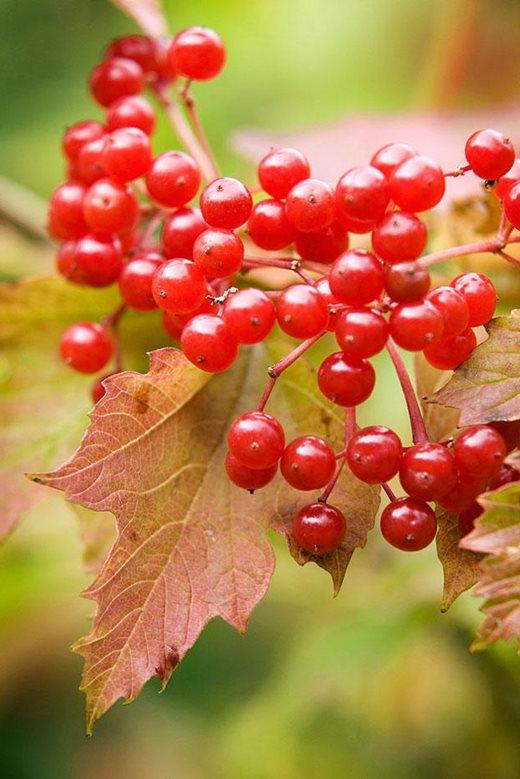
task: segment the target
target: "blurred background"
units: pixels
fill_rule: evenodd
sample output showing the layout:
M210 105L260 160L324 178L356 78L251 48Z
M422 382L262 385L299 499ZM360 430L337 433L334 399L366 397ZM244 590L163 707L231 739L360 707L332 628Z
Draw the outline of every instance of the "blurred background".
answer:
M92 740L84 737L83 700L77 689L82 663L67 647L87 630L92 607L78 597L90 578L84 570L76 514L57 496L48 494L0 549L0 776L19 779L91 779L108 776L129 779L264 779L365 778L466 777L517 779L520 765L520 670L514 646L504 645L473 657L467 650L479 621L478 602L466 593L445 616L439 613L442 573L433 548L409 557L384 546L374 532L365 550L355 554L340 596L332 601L330 582L314 565L299 569L276 539L278 565L269 594L253 615L246 638L219 622L211 623L161 696L154 681L131 707L116 706L98 725ZM305 0L167 0L172 31L195 23L215 27L226 41L230 63L217 81L196 88L200 111L225 173L253 178L251 165L235 153L230 139L245 126L276 135L342 121L346 114L356 117L381 115L386 128L417 118L418 135L428 125L427 112L439 113L448 128L464 111L496 113L514 123L520 83L519 0ZM50 271L53 251L36 237L42 213L27 192L46 198L61 179L60 136L65 125L99 113L88 98L85 79L110 38L134 30L132 23L105 0L2 0L0 7L0 61L2 104L0 139L0 211L26 207L30 230L16 230L5 220L0 222L0 275L5 281ZM406 420L394 381L382 359L380 389L362 409L361 423L388 424L406 432ZM157 151L175 144L166 125L161 125L155 141Z

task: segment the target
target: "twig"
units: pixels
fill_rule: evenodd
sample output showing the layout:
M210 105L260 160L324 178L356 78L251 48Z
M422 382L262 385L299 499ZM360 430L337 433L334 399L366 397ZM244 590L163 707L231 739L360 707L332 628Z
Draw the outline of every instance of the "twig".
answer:
M212 166L213 172L213 178L219 177L220 173L218 165L214 154L201 121L195 100L191 92L191 81L188 79L183 87L179 91L179 96L185 107L191 126L199 143L204 150Z
M428 441L428 437L426 428L417 397L405 364L399 351L393 339L389 338L387 344L387 349L395 368L403 393L408 410L412 429L412 435L414 443L423 443Z

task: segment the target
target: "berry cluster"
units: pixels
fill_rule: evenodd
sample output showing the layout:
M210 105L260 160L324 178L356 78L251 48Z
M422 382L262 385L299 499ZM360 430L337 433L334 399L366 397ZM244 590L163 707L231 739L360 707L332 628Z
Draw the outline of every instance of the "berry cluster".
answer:
M114 40L89 78L92 97L106 111L103 121L84 120L67 129L62 140L68 179L51 194L48 231L61 242L57 259L58 271L73 283L99 288L118 283L122 305L102 323L78 322L63 334L60 351L65 362L82 373L102 372L115 356L115 370L121 370L116 325L126 307L143 312L161 308L165 333L179 344L187 359L205 372L222 372L233 364L241 347L262 342L276 324L300 344L272 369L257 409L235 419L229 431L226 470L231 482L252 492L270 483L279 468L285 481L299 491L323 490L319 499L297 512L292 527L293 542L308 555L328 555L340 545L346 529L345 516L327 501L345 462L356 477L369 484L382 484L392 500L382 513L381 532L390 543L403 550L423 549L435 537L436 521L430 502L461 515L461 529L466 532L475 497L489 485L511 477L511 470L502 468L507 445L499 429L480 425L463 430L454 442L429 443L415 396L397 347L420 353L437 369L453 370L468 358L477 343L474 329L489 322L497 304L493 283L478 271L458 275L447 285L431 289L430 264L467 253L464 246L423 256L429 233L421 214L435 207L444 195L446 178L471 171L493 189L503 206L503 216L495 242L481 246L514 262L503 247L520 239L511 233L520 227L520 165L511 142L501 133L487 129L474 133L465 144L466 164L449 173L405 143L392 143L378 150L368 163L341 174L335 186L312 177L309 162L296 148L271 149L258 165L258 189L218 173L190 91L192 82L213 79L225 65L225 50L219 35L205 28L189 28L168 42L135 35ZM336 453L324 439L309 434L287 443L280 423L264 410L278 376L327 332L333 333L338 347L318 366L317 383L324 396L347 410L345 450ZM395 432L383 427L356 428L353 409L371 396L377 376L369 359L386 348L394 362L411 415L414 446L404 447ZM141 95L145 87L159 100L187 148L154 155L151 143L156 117L151 103ZM248 272L264 267L284 269L298 275L298 282L277 290L245 286ZM406 496L396 500L386 482L398 474ZM104 395L102 376L91 389L95 402Z

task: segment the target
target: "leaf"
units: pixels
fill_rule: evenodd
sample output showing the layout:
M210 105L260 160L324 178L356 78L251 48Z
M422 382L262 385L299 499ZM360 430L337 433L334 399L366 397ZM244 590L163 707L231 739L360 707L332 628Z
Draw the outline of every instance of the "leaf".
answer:
M244 352L232 370L212 378L192 367L178 351L166 349L152 353L149 374L124 373L107 380L107 392L94 411L91 424L76 455L56 472L34 476L39 482L63 490L70 500L92 509L115 513L119 534L107 562L86 595L99 605L91 634L77 643L76 650L86 658L82 687L87 695L87 730L120 696L132 701L148 679L157 674L165 684L206 623L216 615L243 632L251 612L266 591L274 566L273 554L265 533L271 523L282 529L307 498L277 482L251 497L229 483L223 469L226 429L234 416L255 406L267 374L268 359L262 346ZM314 402L307 375L305 384L294 383L290 370L284 375L280 393L275 391L269 410L281 419L289 435L304 426L313 430L314 417L320 417L322 426L331 427L331 408L327 401ZM364 528L352 531L350 545L363 544L370 522L363 508ZM346 554L336 562L333 577L338 587L346 564ZM373 489L365 492L374 514L378 503Z
M459 413L458 409L450 409L426 402L428 397L440 389L447 382L448 373L437 369L429 364L422 353L414 354L414 363L417 392L420 401L429 439L435 441L442 441L448 439L456 430Z
M133 19L142 30L148 35L152 37L159 37L168 35L168 25L162 8L162 4L161 0L110 0L113 4Z
M438 524L438 529L436 538L437 554L443 568L444 578L443 596L441 609L444 613L460 595L471 587L479 580L479 557L474 552L461 548L459 544L461 537L459 529L457 516L450 514L439 508L436 513Z
M496 318L487 325L488 339L475 349L471 357L456 370L448 384L429 398L428 402L461 410L459 425L463 426L494 421L512 421L520 418L520 310L513 310L509 315Z
M481 609L485 616L485 620L479 631L478 637L472 645L472 650L480 650L500 640L520 639L520 482L514 482L479 497L479 501L484 509L484 513L475 521L475 529L460 541L461 548L486 555L480 564L480 576L474 594L487 599Z
M73 505L72 508L78 519L79 531L83 546L83 563L86 571L90 573L98 573L101 569L115 540L114 516L108 512L98 512L90 510L78 505Z

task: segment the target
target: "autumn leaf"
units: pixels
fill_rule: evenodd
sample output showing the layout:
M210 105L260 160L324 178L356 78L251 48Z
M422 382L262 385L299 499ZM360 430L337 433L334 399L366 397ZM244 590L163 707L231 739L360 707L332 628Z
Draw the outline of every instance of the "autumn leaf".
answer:
M460 595L471 587L477 582L479 575L479 563L480 557L473 552L458 546L461 539L457 516L450 514L439 508L436 513L437 515L438 529L436 538L437 554L443 568L444 578L443 596L441 609L444 613Z
M471 357L456 370L448 384L429 398L429 402L452 408L460 409L460 426L504 420L509 421L520 419L520 310L514 310L508 315L495 318L487 325L488 339L475 349Z
M475 650L483 649L499 640L520 639L520 482L514 482L479 497L479 501L484 509L484 513L476 520L474 530L462 539L460 545L463 549L486 555L480 564L480 574L478 583L475 589L475 595L487 599L481 608L486 618L472 647Z
M176 349L153 352L149 374L123 373L108 380L106 395L95 408L91 424L76 455L57 472L35 476L39 482L63 490L69 500L88 508L115 513L119 535L106 564L85 596L97 601L98 609L91 634L75 646L86 659L82 687L87 695L87 730L120 696L132 701L147 680L157 674L164 684L208 621L218 615L239 630L244 630L251 611L265 593L274 568L273 554L265 533L270 524L282 531L305 498L279 481L252 496L230 484L224 473L225 437L230 422L235 415L256 405L271 357L286 339L273 340L272 352L267 354L262 346L244 352L233 369L214 378L195 369ZM327 401L314 402L308 371L304 382L290 369L275 393L268 409L282 420L289 437L302 428L314 430L314 417L320 418L320 429L333 430L332 410ZM337 589L354 546L363 544L377 508L377 491L362 487L350 498L351 506L365 495L368 505L353 516L349 544L340 557L327 563Z
M93 511L82 506L73 504L72 508L78 520L79 532L83 549L83 563L86 571L96 575L101 569L107 558L116 537L114 519L113 515L108 512Z
M148 35L154 37L159 37L167 35L168 31L168 25L163 10L161 0L111 0L112 3L133 19L142 30Z
M421 403L424 420L430 441L442 441L447 439L456 432L459 415L458 409L452 409L426 402L429 397L443 387L446 383L448 374L435 368L429 364L422 353L415 353L414 358L414 364L417 393Z

